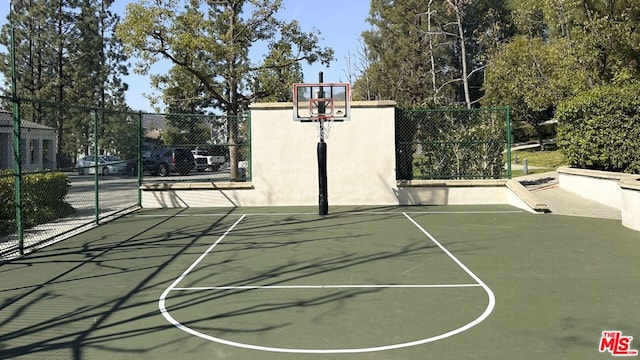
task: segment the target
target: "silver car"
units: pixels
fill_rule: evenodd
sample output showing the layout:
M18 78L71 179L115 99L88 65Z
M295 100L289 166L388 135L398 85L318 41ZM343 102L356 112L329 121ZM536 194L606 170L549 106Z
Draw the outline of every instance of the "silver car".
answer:
M127 174L127 166L126 162L115 156L107 155L98 155L98 173L103 175L116 174ZM96 155L89 155L79 159L76 163L76 168L79 175L95 173L95 163Z

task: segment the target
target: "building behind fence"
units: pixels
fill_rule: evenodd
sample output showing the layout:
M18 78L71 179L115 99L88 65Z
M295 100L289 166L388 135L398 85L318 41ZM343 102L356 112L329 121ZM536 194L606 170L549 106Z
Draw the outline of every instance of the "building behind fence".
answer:
M55 156L57 136L55 129L38 123L23 120L21 123L21 150L22 168L26 171L32 171L42 169L57 169L56 156ZM15 161L13 154L13 120L12 113L8 112L0 111L0 169L13 169Z

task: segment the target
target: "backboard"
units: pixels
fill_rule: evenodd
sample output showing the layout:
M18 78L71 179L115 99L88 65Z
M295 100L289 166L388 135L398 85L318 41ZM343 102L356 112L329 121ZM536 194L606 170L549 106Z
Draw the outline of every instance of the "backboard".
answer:
M303 122L326 121L346 121L350 120L350 100L351 96L350 89L350 84L346 83L295 83L293 86L293 120Z

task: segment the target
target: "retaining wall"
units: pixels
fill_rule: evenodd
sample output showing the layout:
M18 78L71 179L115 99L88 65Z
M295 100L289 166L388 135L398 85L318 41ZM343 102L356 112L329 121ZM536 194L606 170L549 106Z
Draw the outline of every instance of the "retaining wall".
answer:
M634 175L610 172L570 168L566 167L558 168L559 182L560 188L577 194L581 196L592 200L615 208L621 210L621 220L623 225L632 229L640 231L640 175Z

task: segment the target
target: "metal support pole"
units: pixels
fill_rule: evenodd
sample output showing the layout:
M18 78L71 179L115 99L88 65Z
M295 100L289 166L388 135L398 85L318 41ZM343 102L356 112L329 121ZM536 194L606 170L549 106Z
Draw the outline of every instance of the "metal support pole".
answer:
M17 94L17 81L15 51L15 27L13 21L14 2L11 1L9 10L10 32L11 81L12 93L13 138L14 163L15 211L16 229L18 240L19 255L24 255L23 223L22 218L22 201L21 192L22 188L21 183L22 178L21 159L21 137L20 106Z
M328 202L327 169L327 142L319 142L317 145L318 167L319 183L319 215L328 215Z
M324 139L324 119L320 118L319 123L320 130L319 132L320 139L317 145L318 170L319 190L319 215L328 215L328 196L327 173L327 145ZM318 112L320 116L325 113L325 104L321 101L318 105ZM324 98L324 91L322 87L320 87L318 98ZM319 83L323 84L323 73L319 72Z
M99 173L98 150L98 117L97 110L92 110L93 126L94 148L93 155L94 153L94 208L95 218L94 220L96 225L99 225L99 218L100 214L99 209Z
M510 111L510 107L506 105L505 109L506 133L506 143L507 141L506 147L507 169L507 178L510 179L512 178L511 150L512 142L511 126ZM517 159L516 162L517 164Z
M138 115L137 122L137 154L136 158L137 180L137 190L138 200L137 205L141 208L142 196L142 190L141 190L143 171L143 151L142 147L143 143L143 115L141 110Z

